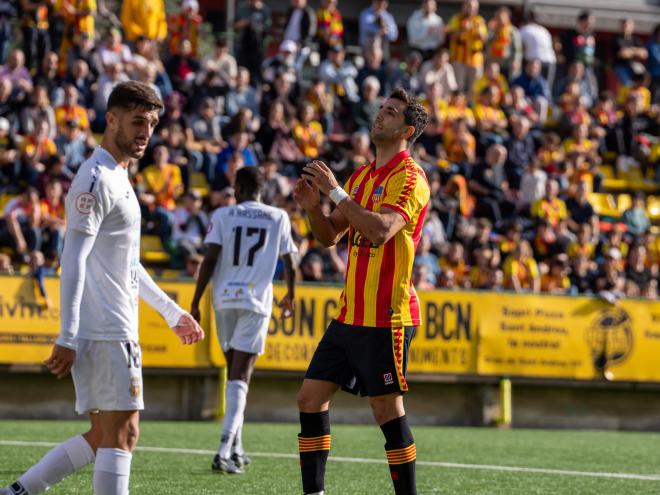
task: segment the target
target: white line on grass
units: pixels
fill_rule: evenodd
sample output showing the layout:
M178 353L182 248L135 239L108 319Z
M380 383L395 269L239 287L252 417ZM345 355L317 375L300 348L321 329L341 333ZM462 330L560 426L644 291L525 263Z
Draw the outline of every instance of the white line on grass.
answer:
M660 475L608 472L579 471L569 470L523 467L480 464L469 464L433 461L418 460L417 465L455 469L466 469L543 474L570 476L577 476L616 479L651 481L660 481ZM203 455L214 455L217 451L195 449L137 446L137 451ZM381 459L345 457L338 457L330 456L329 461L372 464L383 464L387 461ZM9 446L35 446L52 447L58 443L48 442L0 440L0 445ZM250 452L249 456L258 457L292 459L298 459L298 454L284 453Z

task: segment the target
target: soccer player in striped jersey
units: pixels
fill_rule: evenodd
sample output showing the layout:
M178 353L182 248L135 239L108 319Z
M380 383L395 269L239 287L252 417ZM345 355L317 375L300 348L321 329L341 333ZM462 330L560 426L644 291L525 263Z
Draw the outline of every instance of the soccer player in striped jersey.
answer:
M405 414L402 394L409 389L405 379L408 348L420 318L418 299L411 281L413 261L430 196L430 190L423 170L409 155L408 148L424 130L428 117L423 107L403 90L397 87L387 98L377 115L371 130L371 136L376 148L376 160L356 170L342 189L324 162L314 161L307 165L294 190L295 198L308 214L315 237L326 246L333 245L348 232L349 252L345 285L339 304L338 314L328 327L313 356L298 396L301 427L299 446L304 494L323 494L325 466L330 448L329 401L339 388L368 397L376 422L380 425L386 440L385 449L396 494L416 494L415 470L416 448ZM328 215L323 213L320 203L320 193L327 194L337 207Z

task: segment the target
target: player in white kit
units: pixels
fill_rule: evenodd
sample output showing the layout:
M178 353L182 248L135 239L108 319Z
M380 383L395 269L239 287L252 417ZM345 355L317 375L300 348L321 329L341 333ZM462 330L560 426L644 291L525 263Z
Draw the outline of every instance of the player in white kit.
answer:
M157 94L146 84L131 81L119 84L108 99L107 124L101 145L79 169L66 199L67 230L62 258L61 293L61 330L50 356L44 363L60 379L71 371L76 391L76 411L81 414L90 413L91 428L88 432L65 441L49 452L8 488L0 490L2 494L32 495L43 492L66 476L90 463L94 463L93 488L96 495L128 495L131 454L137 443L139 411L143 409L143 394L140 351L138 340L138 296L162 315L184 344L196 343L203 338L203 332L195 320L166 295L155 283L140 264L140 208L130 182L127 170L130 160L140 158L144 153L163 106Z
M237 205L219 208L213 214L205 241L208 249L201 267L190 314L199 319L199 302L212 276L213 282L213 304L215 309L218 337L227 362L226 413L224 419L220 446L212 464L213 470L228 473L243 474L242 467L250 462L242 447L241 434L249 383L258 356L264 352L265 341L271 316L273 300L272 282L279 256L283 258L287 292L278 304L282 309L284 318L292 315L294 300L295 272L292 255L298 251L292 239L290 222L286 211L260 203L260 192L263 180L259 171L254 167L245 167L237 172L234 186Z

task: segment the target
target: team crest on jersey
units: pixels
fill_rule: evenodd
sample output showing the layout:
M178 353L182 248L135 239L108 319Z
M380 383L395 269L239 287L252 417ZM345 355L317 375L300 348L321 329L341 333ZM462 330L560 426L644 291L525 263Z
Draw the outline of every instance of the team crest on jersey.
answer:
M138 378L132 378L131 380L130 393L132 397L139 397L141 394L141 380Z
M359 186L357 185L355 185L352 190L351 194L352 196L356 196L359 189Z
M372 201L375 203L379 202L382 200L383 194L384 189L383 186L378 186L374 191L372 195Z
M75 202L76 208L80 214L90 214L96 204L96 200L95 196L89 193L81 193L76 197Z

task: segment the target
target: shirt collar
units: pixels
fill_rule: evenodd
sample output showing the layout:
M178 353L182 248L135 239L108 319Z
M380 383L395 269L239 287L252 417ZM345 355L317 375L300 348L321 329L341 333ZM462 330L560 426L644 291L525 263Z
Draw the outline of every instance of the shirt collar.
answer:
M406 159L410 156L409 151L405 149L396 154L393 158L380 168L387 169L391 169L402 161ZM375 171L376 162L375 160L371 162L371 166Z

